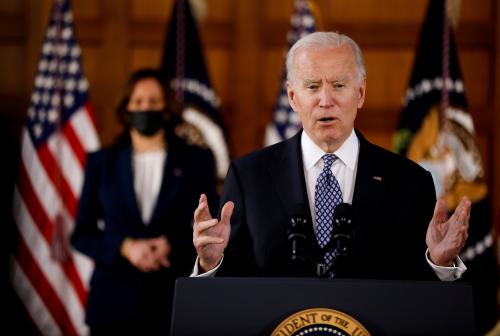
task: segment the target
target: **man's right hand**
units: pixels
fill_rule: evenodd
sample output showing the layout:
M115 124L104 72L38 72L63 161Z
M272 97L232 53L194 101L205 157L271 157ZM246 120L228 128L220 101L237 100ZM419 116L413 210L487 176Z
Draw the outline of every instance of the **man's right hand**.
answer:
M220 222L217 218L212 218L209 209L206 194L201 194L198 206L194 213L193 239L193 243L196 249L199 259L200 271L204 273L215 268L222 258L224 250L228 243L230 232L230 220L234 207L234 202L226 202L222 209Z

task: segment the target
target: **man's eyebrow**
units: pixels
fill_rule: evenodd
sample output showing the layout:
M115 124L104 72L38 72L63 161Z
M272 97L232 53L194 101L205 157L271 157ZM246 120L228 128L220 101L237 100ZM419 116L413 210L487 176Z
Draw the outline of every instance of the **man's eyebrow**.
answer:
M334 79L328 81L328 83L333 83L344 82L348 82L349 80L349 78L347 77L343 77Z
M320 82L320 80L306 79L305 80L304 78L303 83L307 85L308 84L315 84Z

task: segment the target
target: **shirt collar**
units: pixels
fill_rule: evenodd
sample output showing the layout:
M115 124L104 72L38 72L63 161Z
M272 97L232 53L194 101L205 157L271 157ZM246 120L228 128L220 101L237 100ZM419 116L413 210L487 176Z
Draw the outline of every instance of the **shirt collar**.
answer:
M354 171L357 159L359 151L359 141L354 129L344 143L333 153L349 168ZM319 146L315 144L305 131L303 131L301 137L301 145L304 167L308 170L312 168L322 157L325 153Z

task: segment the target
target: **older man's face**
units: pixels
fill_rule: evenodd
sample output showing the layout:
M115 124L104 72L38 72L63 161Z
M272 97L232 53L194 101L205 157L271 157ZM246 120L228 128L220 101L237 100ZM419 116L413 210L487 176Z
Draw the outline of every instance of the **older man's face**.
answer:
M314 142L326 152L334 152L347 139L353 128L358 109L362 107L364 101L366 83L365 79L360 80L357 71L353 49L348 44L337 47L317 49L307 49L299 50L294 62L295 77L293 83L288 83L288 95L291 107L298 113L303 125L304 130Z

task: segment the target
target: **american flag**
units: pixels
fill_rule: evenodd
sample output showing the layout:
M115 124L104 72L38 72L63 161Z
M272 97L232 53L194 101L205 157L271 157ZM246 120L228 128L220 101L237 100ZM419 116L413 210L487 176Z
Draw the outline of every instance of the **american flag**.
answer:
M11 259L11 279L15 290L24 305L36 327L44 335L83 335L89 332L84 320L88 281L93 266L90 260L69 248L68 237L73 228L83 177L86 152L96 150L99 146L92 110L88 103L88 82L84 76L82 68L81 49L76 41L73 26L73 18L68 0L53 2L50 21L44 40L26 122L22 132L19 174L14 193L13 217L16 224L16 247Z
M298 115L291 108L288 101L286 85L286 69L284 69L282 76L280 89L277 100L273 117L273 122L267 127L264 141L266 146L282 141L291 137L302 127ZM305 0L294 0L294 10L291 17L291 26L287 36L288 44L288 50L298 40L302 37L315 32L317 28L317 24L309 1Z

